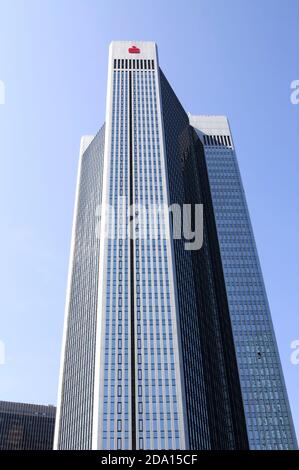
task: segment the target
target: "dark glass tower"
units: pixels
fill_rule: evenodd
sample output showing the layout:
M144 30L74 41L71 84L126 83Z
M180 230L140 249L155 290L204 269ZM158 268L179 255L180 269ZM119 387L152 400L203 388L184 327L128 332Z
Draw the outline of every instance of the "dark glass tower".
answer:
M204 148L207 176L206 180L210 187L219 243L233 333L245 410L250 449L296 449L297 445L295 433L282 371L266 293L243 187L230 128L226 116L189 116L191 125L195 128Z
M53 406L47 406L0 401L0 450L51 450L53 446L55 419L56 408Z
M234 326L218 228L218 222L204 141L190 124L189 119L159 67L156 45L149 42L132 43L124 41L111 43L109 56L106 118L105 125L96 136L83 139L81 145L66 307L54 448L68 449L248 449L248 436L243 402L244 398ZM196 249L190 248L190 236L178 237L176 211L189 217L192 230L196 227L203 207L202 239ZM153 208L166 206L167 212L152 212ZM280 433L285 432L285 421L279 423Z
M189 205L204 204L203 245L199 250L186 251L184 239L173 240L180 316L180 324L186 396L186 409L188 420L189 444L192 449L235 449L246 448L247 444L244 416L227 302L209 186L207 180L203 145L190 125L188 117L162 72L160 70L162 103L170 198L170 204Z

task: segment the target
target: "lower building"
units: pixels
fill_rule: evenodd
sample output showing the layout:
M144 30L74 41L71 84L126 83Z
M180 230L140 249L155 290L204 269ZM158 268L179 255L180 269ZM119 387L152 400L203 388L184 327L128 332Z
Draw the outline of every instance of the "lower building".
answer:
M0 450L51 450L53 446L56 407L52 406L47 406L31 404L0 401Z

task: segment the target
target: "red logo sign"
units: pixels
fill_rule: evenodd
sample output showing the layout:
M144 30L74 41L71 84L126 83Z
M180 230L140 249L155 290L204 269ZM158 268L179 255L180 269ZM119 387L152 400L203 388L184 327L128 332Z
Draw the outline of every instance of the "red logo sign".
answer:
M132 46L128 49L129 54L130 53L140 53L140 49L134 45Z

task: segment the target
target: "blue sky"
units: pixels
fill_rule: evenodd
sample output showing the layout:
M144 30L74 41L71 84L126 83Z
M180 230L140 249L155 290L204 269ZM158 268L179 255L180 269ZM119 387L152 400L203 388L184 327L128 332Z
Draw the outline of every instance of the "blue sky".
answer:
M108 49L109 41L118 39L153 40L158 43L160 64L186 110L194 114L225 114L229 116L259 252L295 423L299 434L298 378L299 367L290 363L290 342L299 338L299 304L298 293L299 265L298 232L299 226L298 161L299 106L290 102L290 83L299 78L298 57L299 31L299 2L295 0L254 0L250 2L235 0L137 1L139 2L79 0L0 0L0 79L5 85L5 104L0 104L0 155L1 159L0 188L1 229L0 236L0 339L6 346L6 363L0 366L1 400L22 401L55 404L56 398L73 206L80 136L97 132L104 120Z

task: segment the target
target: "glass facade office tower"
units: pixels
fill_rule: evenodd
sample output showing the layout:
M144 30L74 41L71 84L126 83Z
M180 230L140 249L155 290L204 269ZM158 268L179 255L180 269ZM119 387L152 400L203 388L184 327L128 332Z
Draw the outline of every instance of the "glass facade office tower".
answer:
M195 129L204 146L206 163L219 242L236 352L246 417L250 449L297 449L296 438L290 410L266 293L248 210L229 124L225 116L190 116L190 123Z
M53 446L56 407L52 406L48 406L20 403L0 401L0 450L51 450Z
M81 144L65 317L54 449L248 449L248 439L238 366L224 272L203 141L191 125L188 117L159 67L156 46L150 42L131 43L124 41L111 43L109 54L107 99L105 124L96 136L83 138ZM203 244L198 250L186 249L186 239L175 236L176 230L174 213L153 212L154 208L174 206L180 209L189 204L192 226L197 216L195 204L204 205Z

